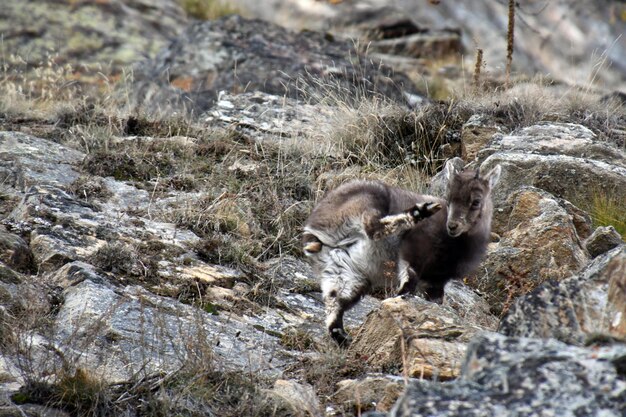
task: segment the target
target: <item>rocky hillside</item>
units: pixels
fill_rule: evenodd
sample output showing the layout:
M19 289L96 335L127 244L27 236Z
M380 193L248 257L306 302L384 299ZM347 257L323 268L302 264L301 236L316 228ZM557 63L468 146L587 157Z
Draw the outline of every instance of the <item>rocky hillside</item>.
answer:
M328 31L339 36L357 37L375 50L381 47L401 47L409 58L421 58L422 49L409 46L435 40L439 42L448 37L442 37L440 32L457 33L462 49L455 58L463 60L466 68L473 68L476 48L483 49L486 70L498 74L504 72L507 43L508 2L503 0L468 0L461 2L441 0L270 0L261 3L253 0L231 0L244 12L297 30L308 29ZM557 1L515 1L516 12L514 66L516 72L532 77L536 73L547 74L555 79L578 85L597 84L609 89L625 90L626 86L626 39L622 36L626 29L626 5L621 1L561 0ZM393 21L403 21L401 26L389 26ZM406 26L407 20L416 26L412 30Z
M0 93L0 416L465 416L626 415L626 112L619 94L593 88L517 79L509 86L496 74L483 74L479 85L464 84L467 74L449 67L442 82L437 67L468 45L467 32L398 18L397 12L361 9L351 25L336 23L350 15L329 15L319 24L343 28L341 33L399 33L419 59L379 37L369 51L333 32L292 31L265 21L235 16L217 17L222 9L213 2L141 1L64 2L37 0L27 14L21 1L9 1L0 13L5 58ZM380 293L368 295L347 314L346 326L354 341L347 349L336 348L326 335L320 285L303 256L299 242L302 225L316 201L330 189L351 178L375 178L408 188L443 195L446 184L439 168L447 160L487 171L499 163L503 173L494 195L493 241L478 271L448 285L443 305ZM301 10L345 10L359 2L300 1ZM206 22L193 19L202 4L216 16ZM237 7L251 16L250 2L239 2ZM603 81L616 79L613 71L602 72Z

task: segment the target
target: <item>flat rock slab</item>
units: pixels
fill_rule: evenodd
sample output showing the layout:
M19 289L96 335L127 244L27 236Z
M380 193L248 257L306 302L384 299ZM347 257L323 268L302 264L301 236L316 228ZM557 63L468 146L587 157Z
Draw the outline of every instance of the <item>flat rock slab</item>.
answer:
M109 382L126 381L138 372L149 374L156 372L172 372L179 368L194 355L204 352L211 352L212 356L205 359L214 361L217 367L226 370L242 370L277 375L289 357L280 346L277 338L244 324L227 314L213 315L171 299L157 296L138 286L129 286L121 289L85 280L66 289L63 294L65 301L56 318L55 345L66 359L93 372Z
M80 152L48 140L38 138L17 132L0 132L0 173L6 172L6 178L2 177L4 186L10 186L22 191L33 185L49 184L59 186L67 186L80 176L72 167L80 163L85 155Z

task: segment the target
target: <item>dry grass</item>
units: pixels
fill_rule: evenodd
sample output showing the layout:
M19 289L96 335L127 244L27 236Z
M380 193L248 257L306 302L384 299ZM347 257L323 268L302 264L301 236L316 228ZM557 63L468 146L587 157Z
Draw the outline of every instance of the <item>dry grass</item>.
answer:
M610 193L604 192L596 192L593 196L590 206L588 210L594 222L594 226L613 226L622 237L623 240L626 240L626 204Z
M182 7L184 9L188 16L202 20L211 20L231 14L240 14L239 9L229 4L228 0L178 0Z
M324 112L332 113L330 120L318 121L303 139L258 142L237 127L207 129L186 118L154 120L137 115L130 116L106 105L108 92L98 97L86 97L68 81L70 70L49 68L42 70L42 85L34 84L14 74L6 74L0 81L0 124L15 127L31 123L44 124L49 136L87 153L82 176L68 190L84 200L107 200L110 191L97 179L109 175L149 191L154 203L149 211L140 215L156 220L168 221L194 232L203 239L193 250L202 261L241 268L250 290L246 297L252 305L279 306L274 282L262 272L261 262L285 255L301 256L299 238L301 228L317 197L343 181L355 177L380 179L422 192L427 178L440 168L446 158L459 152L460 128L473 113L492 115L507 131L545 121L578 122L592 129L601 139L625 148L623 133L626 121L622 103L601 101L587 90L568 89L538 80L520 83L507 90L473 91L447 102L434 102L413 112L375 96L345 97L335 92L314 98ZM127 410L137 410L144 416L174 415L269 416L290 415L289 410L266 394L271 382L253 375L219 372L213 365L209 345L196 344L199 359L168 375L147 375L113 387L71 362L60 369L54 380L42 378L35 362L24 361L23 370L31 379L16 401L32 401L58 407L77 415L117 415ZM106 272L125 277L139 277L131 282L151 285L158 281L158 260L175 258L156 247L129 247L114 240L93 255L91 262ZM363 360L332 348L293 366L291 374L312 384L319 395L329 401L338 380L364 375ZM38 330L44 335L56 308L43 299L35 303L15 304L0 315L0 348L22 352L26 358L31 347L23 345L23 334ZM600 196L589 210L598 224L612 224L624 236L624 206L613 198ZM298 351L320 349L312 338L298 330L281 335L282 346ZM219 308L198 296L180 291L176 296L206 312L217 313ZM514 286L502 290L512 298L525 289ZM313 285L304 285L295 292L320 291Z

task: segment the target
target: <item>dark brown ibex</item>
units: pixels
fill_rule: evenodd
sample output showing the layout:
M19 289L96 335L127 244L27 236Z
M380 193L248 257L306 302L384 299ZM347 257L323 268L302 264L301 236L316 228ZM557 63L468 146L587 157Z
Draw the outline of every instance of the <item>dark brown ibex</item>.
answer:
M372 288L395 286L399 295L418 292L431 301L442 302L446 282L454 278L459 278L472 271L480 261L489 241L493 208L490 193L500 177L500 166L496 167L484 176L477 170L458 171L449 163L444 167L448 183L446 200L427 195L422 195L376 181L355 180L344 184L327 194L314 209L305 224L303 238L304 252L311 260L316 273L320 278L326 310L326 324L332 338L342 346L350 341L343 327L343 313L353 306ZM388 270L390 264L397 266L391 275Z

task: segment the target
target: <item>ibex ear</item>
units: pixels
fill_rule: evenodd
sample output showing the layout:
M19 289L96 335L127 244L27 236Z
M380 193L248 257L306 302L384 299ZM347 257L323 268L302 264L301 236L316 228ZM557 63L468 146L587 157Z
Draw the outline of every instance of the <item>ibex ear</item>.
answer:
M444 168L445 173L445 177L447 181L450 181L455 174L457 174L457 170L452 162L452 160L448 160Z
M501 173L501 165L497 165L483 177L489 184L489 189L493 189L497 183L500 177Z

